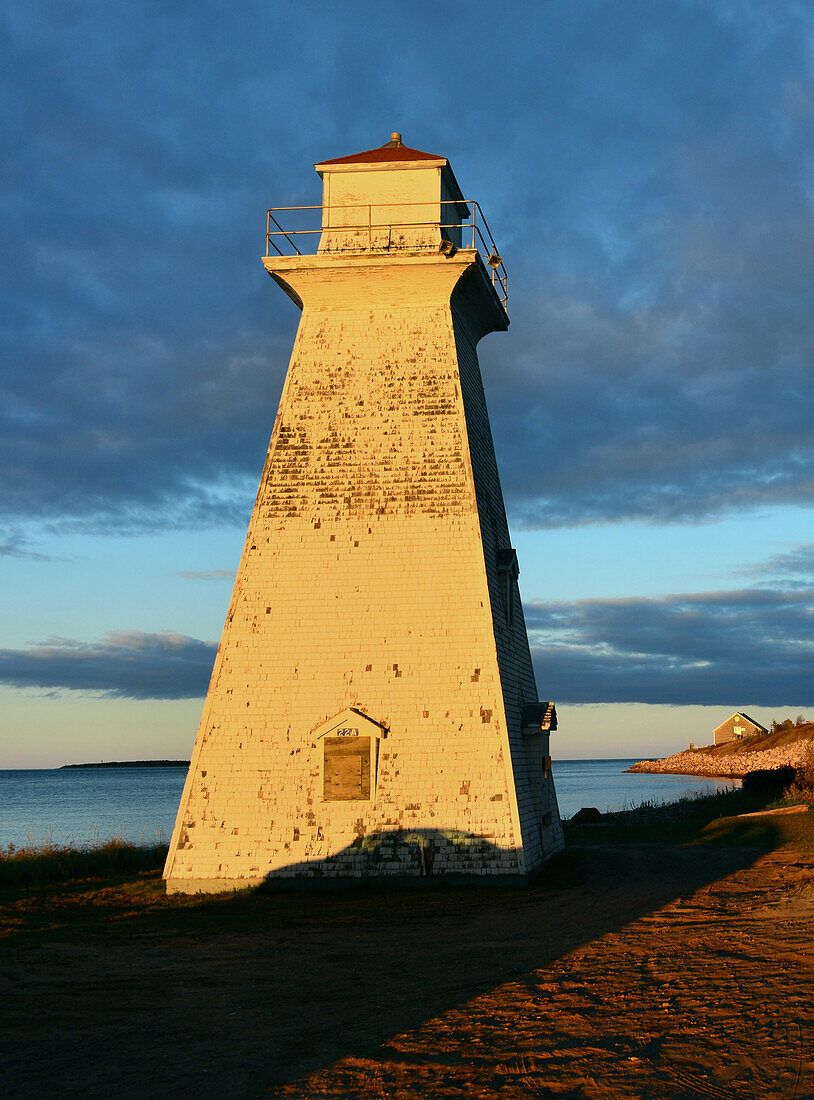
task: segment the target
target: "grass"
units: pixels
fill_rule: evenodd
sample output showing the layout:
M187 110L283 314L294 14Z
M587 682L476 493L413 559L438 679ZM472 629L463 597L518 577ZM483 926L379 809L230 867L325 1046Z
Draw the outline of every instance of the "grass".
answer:
M142 847L119 838L112 838L97 846L58 845L50 842L40 846L28 845L21 847L10 846L0 849L0 886L39 885L91 878L102 878L162 868L167 852L167 845L162 843L147 847Z
M672 803L661 804L648 801L620 812L603 815L602 822L596 825L565 825L566 842L611 844L645 842L680 844L716 841L755 844L772 847L784 842L784 838L805 841L814 824L814 791L796 792L789 798L753 793L735 788L707 794L688 795ZM805 802L810 807L807 814L774 816L758 821L751 819L737 828L731 823L743 815ZM730 825L718 825L726 820Z
M728 844L762 848L767 850L792 845L809 854L814 853L814 804L809 804L806 813L790 815L762 815L754 817L722 817L714 820L705 825L696 839L700 843Z

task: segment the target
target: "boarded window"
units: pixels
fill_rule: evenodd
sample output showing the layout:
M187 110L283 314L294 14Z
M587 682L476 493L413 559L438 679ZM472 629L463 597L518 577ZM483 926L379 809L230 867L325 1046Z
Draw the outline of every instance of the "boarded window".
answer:
M349 736L351 737L325 737L324 742L323 800L328 801L351 800L366 800L370 798L370 785L371 739L367 737Z
M516 553L513 548L497 550L496 562L498 575L500 579L506 620L509 627L514 626L515 614L515 602L519 569Z

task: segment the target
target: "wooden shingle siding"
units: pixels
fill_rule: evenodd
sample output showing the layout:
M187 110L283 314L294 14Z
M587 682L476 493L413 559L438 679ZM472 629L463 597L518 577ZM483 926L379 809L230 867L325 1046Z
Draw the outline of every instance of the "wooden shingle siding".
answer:
M491 605L492 621L507 728L506 733L511 761L511 776L526 867L530 871L564 844L551 771L544 777L541 766L542 747L539 736L525 745L523 735L524 713L530 704L541 727L557 729L554 704L537 702L538 695L518 585L519 567L515 550L510 545L510 538L479 362L464 309L456 309L456 296L453 296L454 331L478 516ZM550 836L541 835L543 809L551 805ZM514 613L509 616L508 585Z
M737 712L714 730L714 744L721 744L769 732L762 725L743 712Z

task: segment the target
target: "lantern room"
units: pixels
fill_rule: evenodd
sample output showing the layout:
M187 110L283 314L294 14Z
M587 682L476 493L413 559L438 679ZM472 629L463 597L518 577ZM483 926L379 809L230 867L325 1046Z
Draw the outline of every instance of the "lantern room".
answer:
M323 181L323 216L319 252L355 251L438 250L446 246L461 247L461 222L469 217L470 211L446 158L406 147L399 133L393 133L389 142L381 147L319 163L315 167Z

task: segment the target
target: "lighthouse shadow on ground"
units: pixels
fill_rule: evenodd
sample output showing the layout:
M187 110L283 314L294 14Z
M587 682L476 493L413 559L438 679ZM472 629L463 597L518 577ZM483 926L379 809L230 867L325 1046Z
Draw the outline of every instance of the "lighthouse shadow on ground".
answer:
M532 876L502 874L496 881L493 873L514 858L517 866L516 853L499 847L485 837L452 829L390 829L359 836L352 843L325 859L299 861L271 872L257 889L354 889L363 884L448 886L456 884L501 886L524 885L534 880ZM459 870L468 864L473 868L469 873Z
M567 1029L610 1010L633 1013L609 1038L579 1038L579 1049L621 1042L625 1057L639 1057L639 1008L663 993L660 967L683 967L680 937L696 926L704 943L698 949L706 970L725 975L740 965L729 949L744 889L758 895L750 877L777 840L765 827L731 843L692 845L622 840L602 828L584 829L527 889L507 889L488 876L480 887L424 872L429 845L440 840L434 830L414 834L411 884L381 876L329 893L257 889L222 895L161 897L118 893L115 885L83 907L81 886L60 901L33 938L13 934L1 962L10 995L0 1007L1 1049L10 1096L46 1094L55 1073L74 1084L77 1095L241 1095L371 1095L370 1066L397 1065L413 1084L426 1076L430 1095L445 1095L443 1081L457 1066L466 1076L487 1062L502 1073L508 1063L529 1065L543 1047L568 1049ZM695 919L703 906L729 930L719 945ZM567 1016L555 1009L560 992L572 988L589 1001ZM610 963L618 937L639 946ZM599 970L587 985L577 974L593 958ZM695 984L693 995L703 1005L704 986ZM338 856L357 860L358 847ZM379 849L394 837L372 838ZM750 996L738 969L739 992Z

